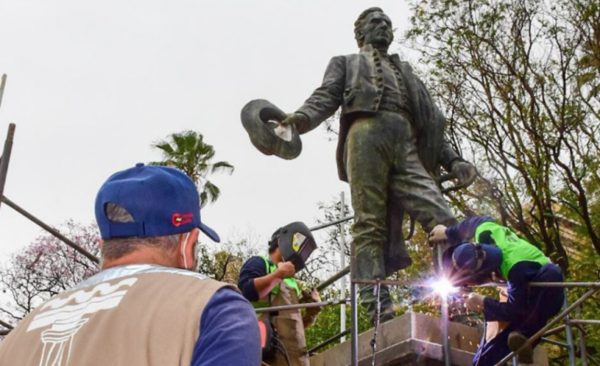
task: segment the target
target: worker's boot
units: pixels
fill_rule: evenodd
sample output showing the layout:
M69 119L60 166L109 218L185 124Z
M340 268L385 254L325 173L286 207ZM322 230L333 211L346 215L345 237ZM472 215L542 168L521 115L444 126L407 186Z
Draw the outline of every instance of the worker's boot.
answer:
M510 349L514 352L521 348L525 343L528 339L523 334L517 331L514 331L509 334L508 339L508 345ZM518 362L525 364L533 364L533 349L531 345L529 345L518 354Z

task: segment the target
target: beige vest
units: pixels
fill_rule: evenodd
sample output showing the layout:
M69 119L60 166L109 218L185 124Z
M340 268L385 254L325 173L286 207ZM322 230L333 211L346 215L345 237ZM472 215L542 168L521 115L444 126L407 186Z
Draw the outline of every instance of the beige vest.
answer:
M73 289L62 293L39 306L22 321L0 345L0 365L37 366L130 366L139 365L158 366L173 365L190 366L194 346L199 335L200 319L204 308L215 292L225 286L232 286L209 279L204 279L197 273L165 267L149 265L129 265L108 269L92 277Z
M279 337L286 349L292 366L309 366L309 358L306 344L303 321L300 310L291 310L287 311L280 311L278 315L272 318L273 323L278 333ZM275 295L271 295L271 306L277 306L298 304L299 300L296 290L290 287L282 281L280 284L279 292ZM288 365L284 357L279 352L275 361L266 363L271 366L286 366ZM260 319L269 319L269 313L262 313ZM269 303L268 296L258 301Z

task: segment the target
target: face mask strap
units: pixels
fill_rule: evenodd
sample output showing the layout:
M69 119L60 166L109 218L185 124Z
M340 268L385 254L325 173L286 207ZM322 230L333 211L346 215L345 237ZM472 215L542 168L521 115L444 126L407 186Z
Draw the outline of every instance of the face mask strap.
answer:
M189 236L191 232L188 232L186 235L184 243L182 252L184 263L184 267L187 271L188 270L186 254L186 250L187 242L189 238Z

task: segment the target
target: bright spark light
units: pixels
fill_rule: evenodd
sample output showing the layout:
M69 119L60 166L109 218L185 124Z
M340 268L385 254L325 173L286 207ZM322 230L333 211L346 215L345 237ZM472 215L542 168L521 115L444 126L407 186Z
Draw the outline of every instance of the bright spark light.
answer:
M457 291L456 287L452 286L452 283L445 278L443 278L433 283L433 286L434 292L438 293L441 296L448 296L449 294Z

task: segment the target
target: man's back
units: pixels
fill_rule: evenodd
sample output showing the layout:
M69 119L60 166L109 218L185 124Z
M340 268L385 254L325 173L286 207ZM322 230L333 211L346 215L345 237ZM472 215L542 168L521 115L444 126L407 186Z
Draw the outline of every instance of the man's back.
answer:
M260 360L253 360L258 354L260 339L254 339L258 331L255 316L251 306L232 286L202 277L194 272L153 265L127 265L106 270L87 280L76 288L58 295L40 306L26 318L0 346L0 364L5 365L138 365L229 365L258 365Z

